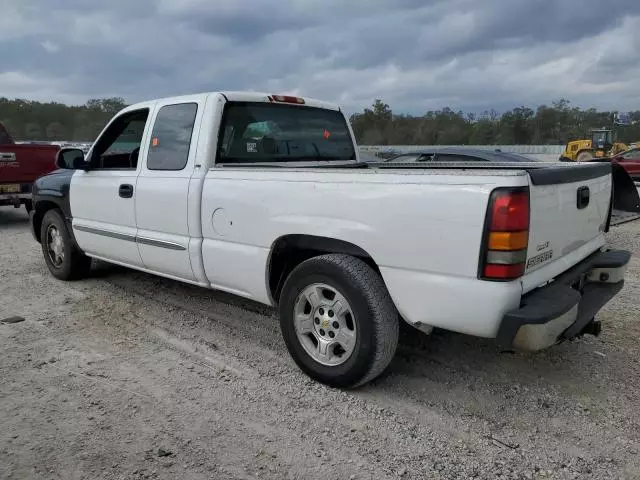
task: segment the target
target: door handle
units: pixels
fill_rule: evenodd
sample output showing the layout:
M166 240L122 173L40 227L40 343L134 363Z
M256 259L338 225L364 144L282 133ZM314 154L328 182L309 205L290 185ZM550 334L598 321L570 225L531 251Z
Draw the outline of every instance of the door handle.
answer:
M130 198L133 196L133 192L134 190L133 185L129 184L121 184L119 187L119 196L123 198Z
M589 204L590 198L590 189L586 186L582 186L577 191L577 208L582 209L586 208Z

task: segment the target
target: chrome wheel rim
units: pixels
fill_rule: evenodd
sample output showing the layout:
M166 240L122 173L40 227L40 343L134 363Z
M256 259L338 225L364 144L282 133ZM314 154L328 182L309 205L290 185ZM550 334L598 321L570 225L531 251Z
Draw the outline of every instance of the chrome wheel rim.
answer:
M326 284L319 283L310 285L303 290L297 298L294 307L294 319L295 329L298 339L305 350L316 362L326 366L337 366L347 361L354 351L357 337L357 329L354 315L350 306L345 297L336 289Z
M64 241L58 229L55 225L50 225L47 230L46 236L47 252L51 262L54 267L58 268L64 263Z

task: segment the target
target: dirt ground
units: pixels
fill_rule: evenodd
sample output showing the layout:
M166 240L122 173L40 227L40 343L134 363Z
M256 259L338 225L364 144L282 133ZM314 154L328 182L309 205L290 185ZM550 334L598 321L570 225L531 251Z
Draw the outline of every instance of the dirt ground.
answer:
M428 337L406 328L397 355L384 377L357 391L334 390L312 382L297 369L282 343L277 320L271 310L222 294L115 267L99 265L90 279L72 283L57 282L47 271L38 246L31 237L23 210L0 208L0 318L23 316L23 323L0 324L0 477L11 479L361 479L556 478L605 479L640 479L640 221L613 228L611 243L635 251L624 291L599 315L605 324L600 338L586 337L532 356L498 353L491 341L443 332Z

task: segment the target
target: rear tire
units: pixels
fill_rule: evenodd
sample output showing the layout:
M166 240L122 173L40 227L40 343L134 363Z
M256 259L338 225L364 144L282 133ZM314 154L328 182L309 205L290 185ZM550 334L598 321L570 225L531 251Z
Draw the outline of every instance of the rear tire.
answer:
M585 151L584 151L580 153L579 153L576 159L579 162L587 161L595 157L594 156L592 153L593 152Z
M380 275L362 260L351 256L339 254L329 254L310 259L297 266L288 277L283 287L279 305L281 331L289 352L300 369L313 379L333 387L355 387L365 384L380 375L390 363L396 351L399 333L399 315ZM320 350L320 345L325 345L323 354Z
M85 255L76 247L68 230L63 216L60 211L54 209L46 212L43 219L41 227L41 246L46 264L53 276L61 280L74 280L82 278L89 273L91 266L91 259Z

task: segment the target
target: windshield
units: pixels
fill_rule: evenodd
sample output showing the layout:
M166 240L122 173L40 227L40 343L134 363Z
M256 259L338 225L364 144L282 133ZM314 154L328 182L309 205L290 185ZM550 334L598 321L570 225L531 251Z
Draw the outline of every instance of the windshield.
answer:
M222 136L218 149L218 163L259 162L288 162L303 161L356 160L356 155L352 139L344 116L338 111L311 107L266 103L231 102L226 105L221 128Z

